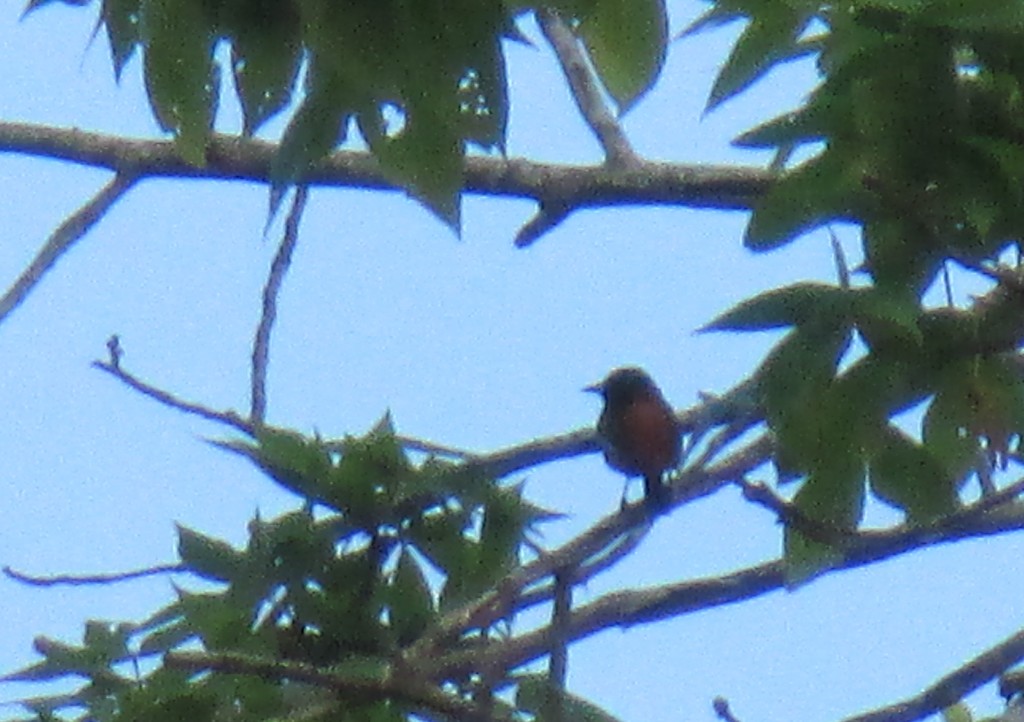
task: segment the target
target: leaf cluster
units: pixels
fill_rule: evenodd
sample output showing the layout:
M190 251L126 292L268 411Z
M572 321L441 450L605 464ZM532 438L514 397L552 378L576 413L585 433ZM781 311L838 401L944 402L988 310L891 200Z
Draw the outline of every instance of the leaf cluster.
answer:
M219 45L230 46L230 72L243 117L243 134L252 135L269 119L290 109L290 118L274 160L272 174L276 190L302 181L328 153L347 141L355 128L391 181L411 193L452 226L458 228L463 158L468 145L504 151L509 106L503 40L525 40L515 25L517 16L539 6L555 8L570 20L606 88L624 112L654 83L664 61L668 33L664 0L563 0L541 4L488 0L105 0L101 0L97 29L105 29L117 77L137 51L143 56L145 83L153 113L163 130L173 133L183 159L202 167L218 107L222 73L216 54ZM87 6L87 0L30 0L25 13L59 1L70 6Z
M428 633L437 633L443 615L488 590L518 564L527 533L550 515L522 500L519 488L498 486L470 468L429 459L415 466L401 449L386 417L371 433L332 443L266 427L252 441L218 442L222 447L246 456L265 473L303 499L303 507L268 521L257 515L249 524L249 541L242 549L180 525L178 549L182 570L211 584L213 591L177 590L177 599L139 625L89 621L81 646L36 640L44 660L5 678L9 680L38 681L85 677L86 684L72 693L24 701L42 720L62 710L79 709L82 720L213 719L266 720L305 709L310 719L333 718L399 720L423 706L423 695L402 694L416 683L457 700L481 683L477 673L432 677L429 665L416 665L404 655ZM199 651L254 665L269 665L272 675L197 673L174 664L173 653ZM501 629L471 624L449 631L436 656L483 645ZM350 691L341 701L296 681L306 669L330 670L332 687Z

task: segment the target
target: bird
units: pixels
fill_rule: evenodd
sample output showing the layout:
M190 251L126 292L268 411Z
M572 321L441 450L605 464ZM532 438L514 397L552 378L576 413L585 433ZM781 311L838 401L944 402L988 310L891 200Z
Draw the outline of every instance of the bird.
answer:
M585 387L584 391L600 394L605 402L597 424L598 435L607 464L629 477L642 476L644 480L644 502L655 508L664 507L668 502L668 490L662 482L664 472L679 465L681 454L682 429L673 412L657 385L645 371L636 367L623 367L612 370L602 381Z

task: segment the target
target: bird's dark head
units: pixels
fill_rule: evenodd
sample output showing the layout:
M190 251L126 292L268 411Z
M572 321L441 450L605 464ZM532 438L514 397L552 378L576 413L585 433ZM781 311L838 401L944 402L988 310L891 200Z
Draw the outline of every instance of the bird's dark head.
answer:
M639 397L658 392L657 387L649 375L641 369L636 367L624 367L613 370L603 381L583 388L587 391L601 394L608 403L614 405L630 402Z

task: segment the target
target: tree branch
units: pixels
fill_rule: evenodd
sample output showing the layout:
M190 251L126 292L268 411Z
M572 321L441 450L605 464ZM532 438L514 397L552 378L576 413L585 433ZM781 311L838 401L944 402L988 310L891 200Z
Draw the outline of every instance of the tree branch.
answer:
M60 258L98 222L104 215L136 182L136 177L129 172L118 171L116 176L95 196L62 222L44 244L35 257L18 278L0 299L0 323L4 320L28 295Z
M160 574L177 573L191 573L183 564L177 564L166 564L132 571L89 575L77 575L61 574L49 576L37 576L18 571L9 566L3 567L3 573L13 580L30 586L45 587L62 585L77 586L112 584Z
M308 187L300 186L296 191L278 251L273 260L267 282L263 292L262 311L253 346L251 380L251 405L250 418L253 425L260 425L265 421L266 407L266 375L269 362L269 348L270 336L277 312L277 300L284 277L291 263L292 255L298 239L298 229L308 196Z
M764 169L641 161L628 168L552 165L525 160L470 156L464 162L464 190L469 193L498 197L530 198L540 203L554 197L574 208L626 205L659 205L738 210L749 210L778 178ZM278 145L264 141L214 134L209 144L206 166L191 166L180 158L172 141L131 139L84 131L21 123L0 123L0 151L54 159L146 177L163 177L270 182L270 165ZM304 180L309 185L400 191L384 177L371 154L339 150L333 153Z
M941 678L919 694L906 700L863 714L848 718L843 722L914 722L939 712L959 701L967 695L993 680L1012 666L1024 659L1024 629Z
M581 114L603 148L606 161L610 166L625 167L636 164L639 160L621 127L605 102L596 78L579 46L579 42L567 24L554 10L538 9L536 15L538 23L545 37L555 52L570 88L573 97Z
M785 563L781 559L717 577L686 581L638 590L622 590L605 595L575 610L567 631L571 640L576 641L615 626L627 627L739 602L786 587ZM981 513L971 507L929 525L851 534L842 559L832 567L821 571L819 576L847 569L861 567L921 548L1024 529L1024 508L1007 505L993 509L982 509ZM483 653L478 652L470 657L454 654L447 657L438 666L438 673L448 675L457 674L477 665L496 665L510 670L547 655L549 640L547 627L542 628L493 645Z
M169 652L164 657L164 662L169 667L195 672L212 671L227 674L242 674L273 680L291 680L334 691L348 700L364 700L368 702L396 698L451 717L457 720L484 720L476 705L453 694L448 694L432 685L421 683L385 668L381 675L359 676L324 670L310 664L263 659L234 653Z
M92 366L109 374L139 392L155 400L164 405L182 412L230 426L249 436L254 436L254 426L234 411L217 411L196 403L185 401L165 391L155 387L139 379L121 368L120 364L113 360L109 361L93 361Z

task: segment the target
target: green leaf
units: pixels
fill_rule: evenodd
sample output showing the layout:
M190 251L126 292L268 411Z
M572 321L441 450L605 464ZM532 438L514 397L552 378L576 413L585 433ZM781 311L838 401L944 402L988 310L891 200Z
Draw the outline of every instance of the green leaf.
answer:
M578 30L593 64L605 87L618 106L620 114L626 113L652 86L660 73L665 61L668 28L664 0L595 0L591 11L585 15Z
M156 629L141 639L139 646L139 655L161 654L181 646L198 635L196 631L185 619L180 619L173 623Z
M746 230L744 243L747 248L757 251L773 250L792 241L798 236L823 224L845 210L854 189L847 179L851 170L837 152L829 150L781 176L779 180L757 204Z
M182 561L190 571L200 577L213 581L228 582L235 578L243 566L244 556L224 541L203 535L178 523L177 528L179 536L178 553Z
M381 164L381 169L390 180L405 188L455 231L460 228L461 190L463 183L463 146L458 129L458 117L448 117L422 106L409 108L405 127L393 137L386 137L371 145Z
M790 286L773 289L741 302L700 329L700 331L745 331L773 329L788 326L799 326L812 321L840 325L846 322L847 316L855 295L848 290L825 284L810 282L802 282Z
M106 29L108 39L111 49L111 57L116 79L120 80L123 69L142 41L141 26L142 0L103 0L101 17Z
M947 477L952 480L955 488L959 488L979 463L980 443L972 432L973 407L965 387L951 374L939 389L929 406L922 422L922 435L924 446L942 467Z
M251 135L269 118L281 110L289 102L302 60L302 39L297 10L290 2L261 3L251 12L242 12L235 20L232 48L232 67L237 93L243 112L245 136Z
M216 109L216 93L219 84L212 58L215 36L211 21L206 15L204 0L144 0L141 9L141 32L145 45L145 79L151 107L162 128L174 133L178 150L186 161L197 166L205 166L205 152Z
M923 336L918 322L923 312L919 299L912 289L903 289L883 287L872 287L858 292L854 306L854 315L858 329L871 349L876 352L895 349L919 349L923 343Z
M786 113L757 126L734 139L731 143L737 147L755 149L777 148L789 144L811 142L823 140L829 128L819 121L812 105L799 111Z
M532 674L519 677L515 700L515 707L532 715L540 722L549 722L554 719L559 719L565 722L620 722L617 718L598 706L580 697L554 687L544 675ZM552 704L559 704L560 714L550 715Z
M480 535L480 564L478 570L481 587L489 586L519 562L519 550L524 540L525 533L530 516L530 510L523 505L522 498L523 485L521 484L513 487L492 487L491 497L485 506Z
M857 526L862 516L864 505L863 463L858 452L852 449L836 449L830 457L818 460L818 468L813 470L793 500L794 507L813 524L821 524L820 529L800 529L797 523L787 525L784 534L784 555L786 583L791 589L804 583L832 566L842 558L842 541L846 532L852 532Z
M882 500L904 511L911 523L927 523L950 513L957 508L956 486L942 462L934 457L928 448L917 443L899 429L890 425L883 431L881 442L872 452L869 462L869 481L873 493Z
M718 74L709 96L706 108L709 112L728 99L744 91L779 62L796 59L812 52L815 48L798 45L798 39L812 17L808 12L795 10L784 2L771 2L759 12L753 15Z
M435 615L435 607L432 593L420 565L408 549L402 549L389 590L389 620L399 645L403 647L413 642L421 636Z
M179 591L179 599L185 620L200 636L206 649L213 651L262 651L260 647L254 644L255 639L252 633L254 614L252 609L234 600L227 594L199 594Z
M318 161L322 161L344 137L346 125L353 112L352 107L354 100L350 87L331 77L329 70L323 68L315 53L309 61L306 80L306 95L282 136L278 150L270 164L270 178L273 183L273 189L280 190L285 186L302 181Z

